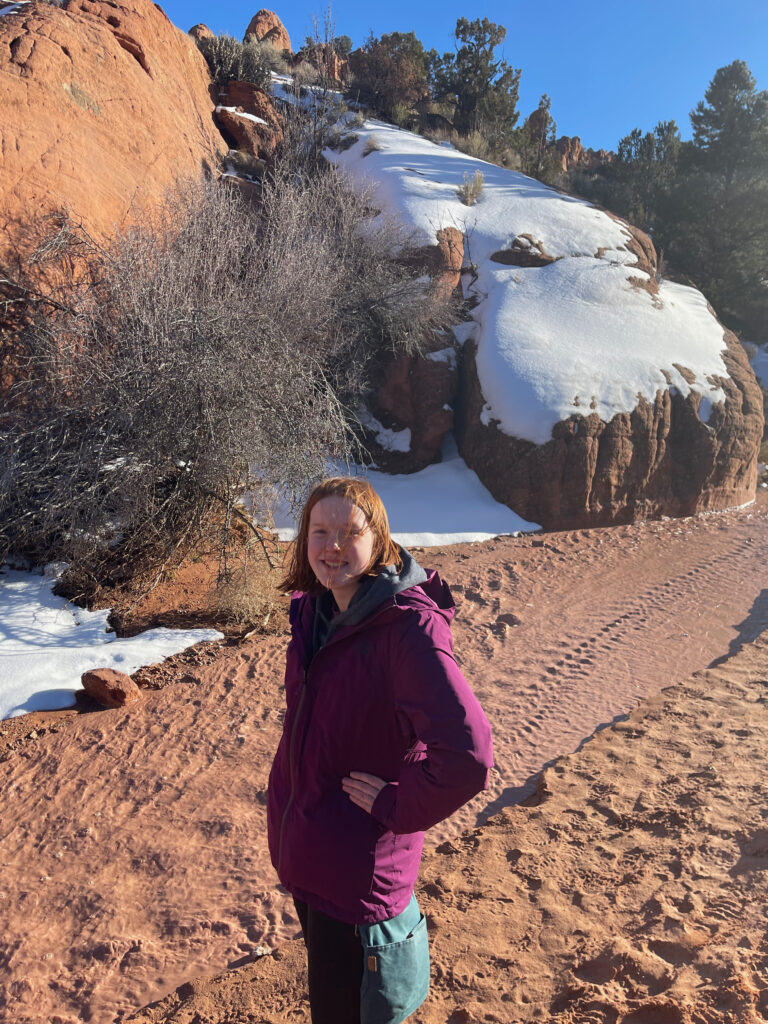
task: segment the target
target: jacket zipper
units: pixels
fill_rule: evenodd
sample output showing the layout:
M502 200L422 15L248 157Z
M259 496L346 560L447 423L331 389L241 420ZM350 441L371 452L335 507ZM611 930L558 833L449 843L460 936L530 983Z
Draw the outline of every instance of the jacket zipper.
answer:
M290 792L281 819L278 843L277 872L279 877L282 865L284 831L289 811L295 795L295 782L296 766L294 756L296 733L307 690L308 666L304 671L304 676L297 701L296 712L290 734L288 755L290 780ZM366 626L392 606L387 602L383 607L357 626ZM327 649L338 637L334 636L321 650Z

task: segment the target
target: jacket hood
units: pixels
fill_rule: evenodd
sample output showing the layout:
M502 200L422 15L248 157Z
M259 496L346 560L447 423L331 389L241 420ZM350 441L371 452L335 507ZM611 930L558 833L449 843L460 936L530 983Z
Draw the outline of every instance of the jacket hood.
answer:
M362 581L346 610L338 615L333 621L333 629L360 623L386 600L412 587L425 583L428 579L428 575L405 548L397 545L403 563L400 571L393 565L386 566L374 577L369 577Z

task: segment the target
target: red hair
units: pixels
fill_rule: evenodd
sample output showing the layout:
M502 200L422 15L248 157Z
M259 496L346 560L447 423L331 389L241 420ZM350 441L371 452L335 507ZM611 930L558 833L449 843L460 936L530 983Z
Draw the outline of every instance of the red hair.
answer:
M322 481L311 493L303 509L297 536L288 552L286 575L280 586L283 591L300 591L308 593L320 593L325 589L319 582L310 566L308 558L308 536L311 511L319 501L327 497L340 497L348 500L362 512L374 537L371 561L365 571L365 575L377 575L385 566L394 564L399 572L403 563L397 547L391 538L387 514L382 500L367 480L359 477L334 477Z

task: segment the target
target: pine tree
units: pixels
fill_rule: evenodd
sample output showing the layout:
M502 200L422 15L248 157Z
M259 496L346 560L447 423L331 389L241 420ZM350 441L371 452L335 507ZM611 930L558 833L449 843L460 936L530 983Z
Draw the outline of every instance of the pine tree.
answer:
M431 50L431 81L435 99L451 98L455 105L454 124L457 130L464 134L479 130L500 138L510 135L518 119L517 107L520 75L520 70L512 68L504 59L495 57L495 50L503 42L507 29L484 18L471 21L465 18L458 18L455 30L456 51L439 56Z
M691 114L693 142L682 147L679 175L662 211L660 241L676 266L693 280L727 322L757 339L768 339L768 92L757 90L755 81L745 61L736 61L716 72L702 100Z
M690 116L693 129L693 139L697 152L697 164L704 170L721 178L725 192L735 184L743 185L756 180L764 180L768 171L768 91L757 92L755 80L745 62L738 60L716 72L705 94L705 101L700 101Z
M350 67L355 78L352 90L358 98L380 113L390 117L396 105L411 106L428 95L429 89L427 79L429 60L420 41L413 32L406 33L394 32L377 38L371 34L361 48L352 52L350 56Z
M521 159L521 170L526 174L543 181L552 182L561 169L561 159L555 147L556 139L556 124L551 115L551 98L545 94L541 97L537 109L530 114L517 134L515 147L518 151Z
M674 120L658 123L652 131L644 134L637 128L620 140L616 159L613 169L614 190L611 207L645 230L653 231L657 219L659 207L674 179L681 151L680 133L676 124Z

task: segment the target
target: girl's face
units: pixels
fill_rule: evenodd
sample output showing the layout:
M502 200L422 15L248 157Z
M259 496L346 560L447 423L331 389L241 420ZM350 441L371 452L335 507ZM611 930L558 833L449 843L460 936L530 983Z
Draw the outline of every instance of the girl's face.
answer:
M361 509L348 499L332 495L321 499L313 506L310 514L307 551L310 567L321 584L332 591L337 604L342 611L346 609L356 590L362 576L368 568L373 554L374 536Z

